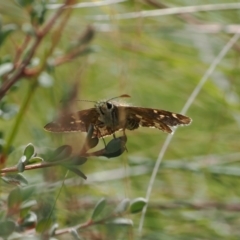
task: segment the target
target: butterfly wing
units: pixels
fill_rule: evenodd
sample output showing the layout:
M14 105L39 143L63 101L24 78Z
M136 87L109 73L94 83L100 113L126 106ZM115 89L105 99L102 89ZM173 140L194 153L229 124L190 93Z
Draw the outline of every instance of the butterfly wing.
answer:
M131 130L138 128L138 126L146 127L155 128L162 130L163 132L172 133L172 131L171 127L174 127L180 125L187 125L191 123L191 119L188 117L180 114L167 111L164 110L148 108L134 107L128 106L130 107L123 107L126 109L119 110L123 112L125 111L124 115L126 116L127 126L125 127Z
M99 138L100 138L112 135L116 132L119 131L123 130L122 129L120 126L116 126L113 130L111 127L108 127L104 125L104 126L99 127L95 128L93 136L95 136Z
M104 125L103 123L98 120L99 116L99 114L95 108L90 108L92 109L88 109L69 114L63 114L58 117L55 121L51 122L44 126L44 129L48 131L57 133L66 132L76 132L80 131L83 132L87 132L90 125L92 124L94 128L93 137L97 137L99 138L111 135L115 132L121 130L120 126L116 126L113 131L113 129Z
M89 127L92 123L93 126L97 125L99 114L94 107L90 109L88 109L69 114L63 114L59 116L56 120L47 124L44 128L46 130L52 132L76 132L78 131L87 132Z

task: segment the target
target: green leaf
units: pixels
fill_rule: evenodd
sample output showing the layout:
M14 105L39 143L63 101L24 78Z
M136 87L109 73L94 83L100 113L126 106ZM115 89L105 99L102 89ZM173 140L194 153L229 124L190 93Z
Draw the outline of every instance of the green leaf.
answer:
M63 145L59 147L51 154L51 155L48 160L49 161L59 161L65 159L69 156L70 156L70 155L72 151L72 147L69 145Z
M35 151L34 147L32 143L30 143L25 147L23 155L26 156L27 161L34 156Z
M24 23L22 26L22 31L27 35L35 37L36 35L36 33L33 26L29 23ZM32 67L32 61L34 60L33 58L30 64Z
M125 145L126 145L127 138L124 135L123 137L115 138L110 141L107 145L105 149L105 153L101 154L104 156L110 158L116 157L121 155L126 149Z
M14 208L18 208L22 202L22 200L21 191L19 187L16 187L16 188L12 190L8 196L8 207L9 209Z
M32 8L31 17L32 22L37 23L35 24L40 24L40 25L44 23L45 17L47 10L46 5L46 1L36 1L33 6Z
M94 220L92 221L96 220L96 219L100 214L103 210L106 204L106 200L107 199L103 198L99 200L94 209L91 217L91 220Z
M67 163L67 165L71 166L72 165L83 165L85 162L86 164L87 158L79 156L74 156L72 157L71 157Z
M42 72L38 78L38 82L40 86L47 88L49 88L53 86L54 81L53 77L46 72Z
M23 172L25 170L26 156L22 156L19 161L17 165L17 168L19 172Z
M19 109L17 105L13 104L10 104L6 102L2 101L0 104L0 117L5 120L8 120L15 116Z
M99 140L97 137L93 138L91 137L93 136L94 128L92 124L91 123L88 129L87 136L82 148L82 151L86 151L85 152L92 148L93 148L98 144Z
M77 229L72 228L70 231L71 236L72 235L74 239L78 240L82 240L82 238L81 238L76 230Z
M78 169L74 167L70 166L65 166L64 164L65 167L79 176L86 180L87 178L85 174L83 173Z
M53 225L50 229L49 232L49 236L51 236L51 237L55 235L55 231L58 229L59 225L56 223L54 224Z
M37 223L36 227L36 231L40 233L42 233L49 229L50 229L51 225L53 224L53 220L51 219L42 219Z
M7 238L10 234L14 232L16 226L15 222L14 222L10 220L5 220L7 221L0 221L0 236L4 238Z
M37 215L33 212L28 212L28 213L21 223L20 226L23 227L34 228L35 225L36 227L37 221Z
M130 204L130 200L127 198L126 198L122 200L118 205L115 210L116 213L122 213L126 212Z
M141 212L144 207L147 203L146 199L139 197L141 198L137 198L132 201L130 205L130 212L132 213L136 213Z
M8 174L6 175L1 177L4 182L8 183L22 186L26 186L28 183L28 182L24 176L20 174Z
M22 197L22 201L28 201L32 196L35 192L36 188L32 186L28 186L26 187L22 187L21 190Z
M44 159L40 157L35 157L31 158L28 162L28 164L32 164L42 162L44 161Z
M133 226L133 224L132 220L124 218L116 218L112 220L107 222L107 224L111 224L125 226Z
M70 45L72 45L71 48L74 48L82 46L83 44L87 44L94 38L95 32L94 28L92 26L88 26L81 36L79 37L78 37L77 41L75 41Z
M88 140L92 138L94 130L94 128L92 124L90 124L88 130L87 134L87 138Z
M20 6L25 7L32 4L34 1L35 0L15 0L17 4L18 3Z
M7 62L8 63L4 63L0 65L0 77L12 70L13 66L13 63ZM0 42L1 44L1 39Z
M35 200L31 200L26 202L25 201L22 205L21 203L21 208L20 206L21 209L30 208L37 205L37 201Z
M35 206L37 206L37 201L35 200L30 200L32 201L28 201L21 204L20 209L20 218L22 219L26 217L30 212L30 209Z
M17 25L13 24L6 24L8 25L4 25L0 30L0 46L2 45L7 38L13 31L17 30Z
M96 136L96 138L92 138L87 141L87 148L90 149L95 147L95 145L96 147L99 142L99 140Z

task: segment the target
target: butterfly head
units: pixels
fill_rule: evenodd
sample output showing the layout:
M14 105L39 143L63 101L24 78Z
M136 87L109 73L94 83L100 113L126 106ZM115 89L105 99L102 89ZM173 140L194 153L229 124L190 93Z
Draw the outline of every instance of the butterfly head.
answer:
M102 115L107 115L112 112L114 108L114 104L108 101L100 101L102 102L97 102L95 105L95 107L101 116Z

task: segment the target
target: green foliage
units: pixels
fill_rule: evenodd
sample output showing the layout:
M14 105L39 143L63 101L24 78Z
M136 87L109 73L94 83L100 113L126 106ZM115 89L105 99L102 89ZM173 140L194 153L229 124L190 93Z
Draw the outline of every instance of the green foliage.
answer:
M13 232L15 228L15 224L14 222L10 220L5 220L7 221L1 221L0 224L0 236L6 238Z
M92 221L96 220L97 216L98 217L105 207L106 203L106 199L103 198L99 200L94 209L92 214L91 219Z
M18 27L14 24L8 24L4 26L0 26L0 48L1 46L10 34L14 32L17 28ZM0 72L1 74L3 70L3 66L0 66ZM8 65L5 65L5 69L6 67ZM10 64L9 66L11 66Z
M133 200L130 205L130 212L132 213L136 213L141 212L144 207L145 206L147 202L146 199L142 198L137 198Z
M4 182L12 184L18 184L16 185L26 186L28 183L27 179L22 175L20 174L7 174L1 177L1 178Z
M165 1L166 7L161 1L121 2L101 7L91 2L83 2L61 10L49 1L16 0L12 1L2 1L0 11L1 16L0 37L0 118L1 124L0 139L1 193L0 236L4 239L27 238L28 232L37 232L33 238L61 238L88 239L200 239L237 240L240 236L238 229L240 193L239 188L239 104L240 98L238 41L227 53L201 88L186 114L194 120L190 126L178 128L164 154L160 153L167 135L156 129L139 128L135 131L118 132L115 137L109 136L103 140L93 136L94 128L91 124L86 134L80 133L55 134L44 131L43 126L62 115L94 107L95 101L125 94L131 95L130 104L137 106L164 109L175 112L180 112L210 65L235 33L239 16L237 3L226 11L214 10L221 2L228 6L226 1L214 2L203 11L193 11L203 4L210 4L209 1ZM154 169L157 173L150 199L144 198L149 188L150 174ZM142 234L138 233L143 209L148 206L144 219ZM158 157L164 156L158 170L153 168ZM192 13L184 12L184 8L194 4ZM170 14L165 7L181 11Z

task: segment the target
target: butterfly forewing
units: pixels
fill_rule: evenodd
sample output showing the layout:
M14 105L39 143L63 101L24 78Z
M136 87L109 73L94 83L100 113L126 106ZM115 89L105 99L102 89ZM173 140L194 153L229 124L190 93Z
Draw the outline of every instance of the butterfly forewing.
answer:
M44 127L46 131L55 132L73 132L80 131L87 132L88 128L89 128L90 124L96 125L97 124L99 115L95 108L91 108L91 109L84 110L76 112L76 113L61 115L54 121L49 123Z

